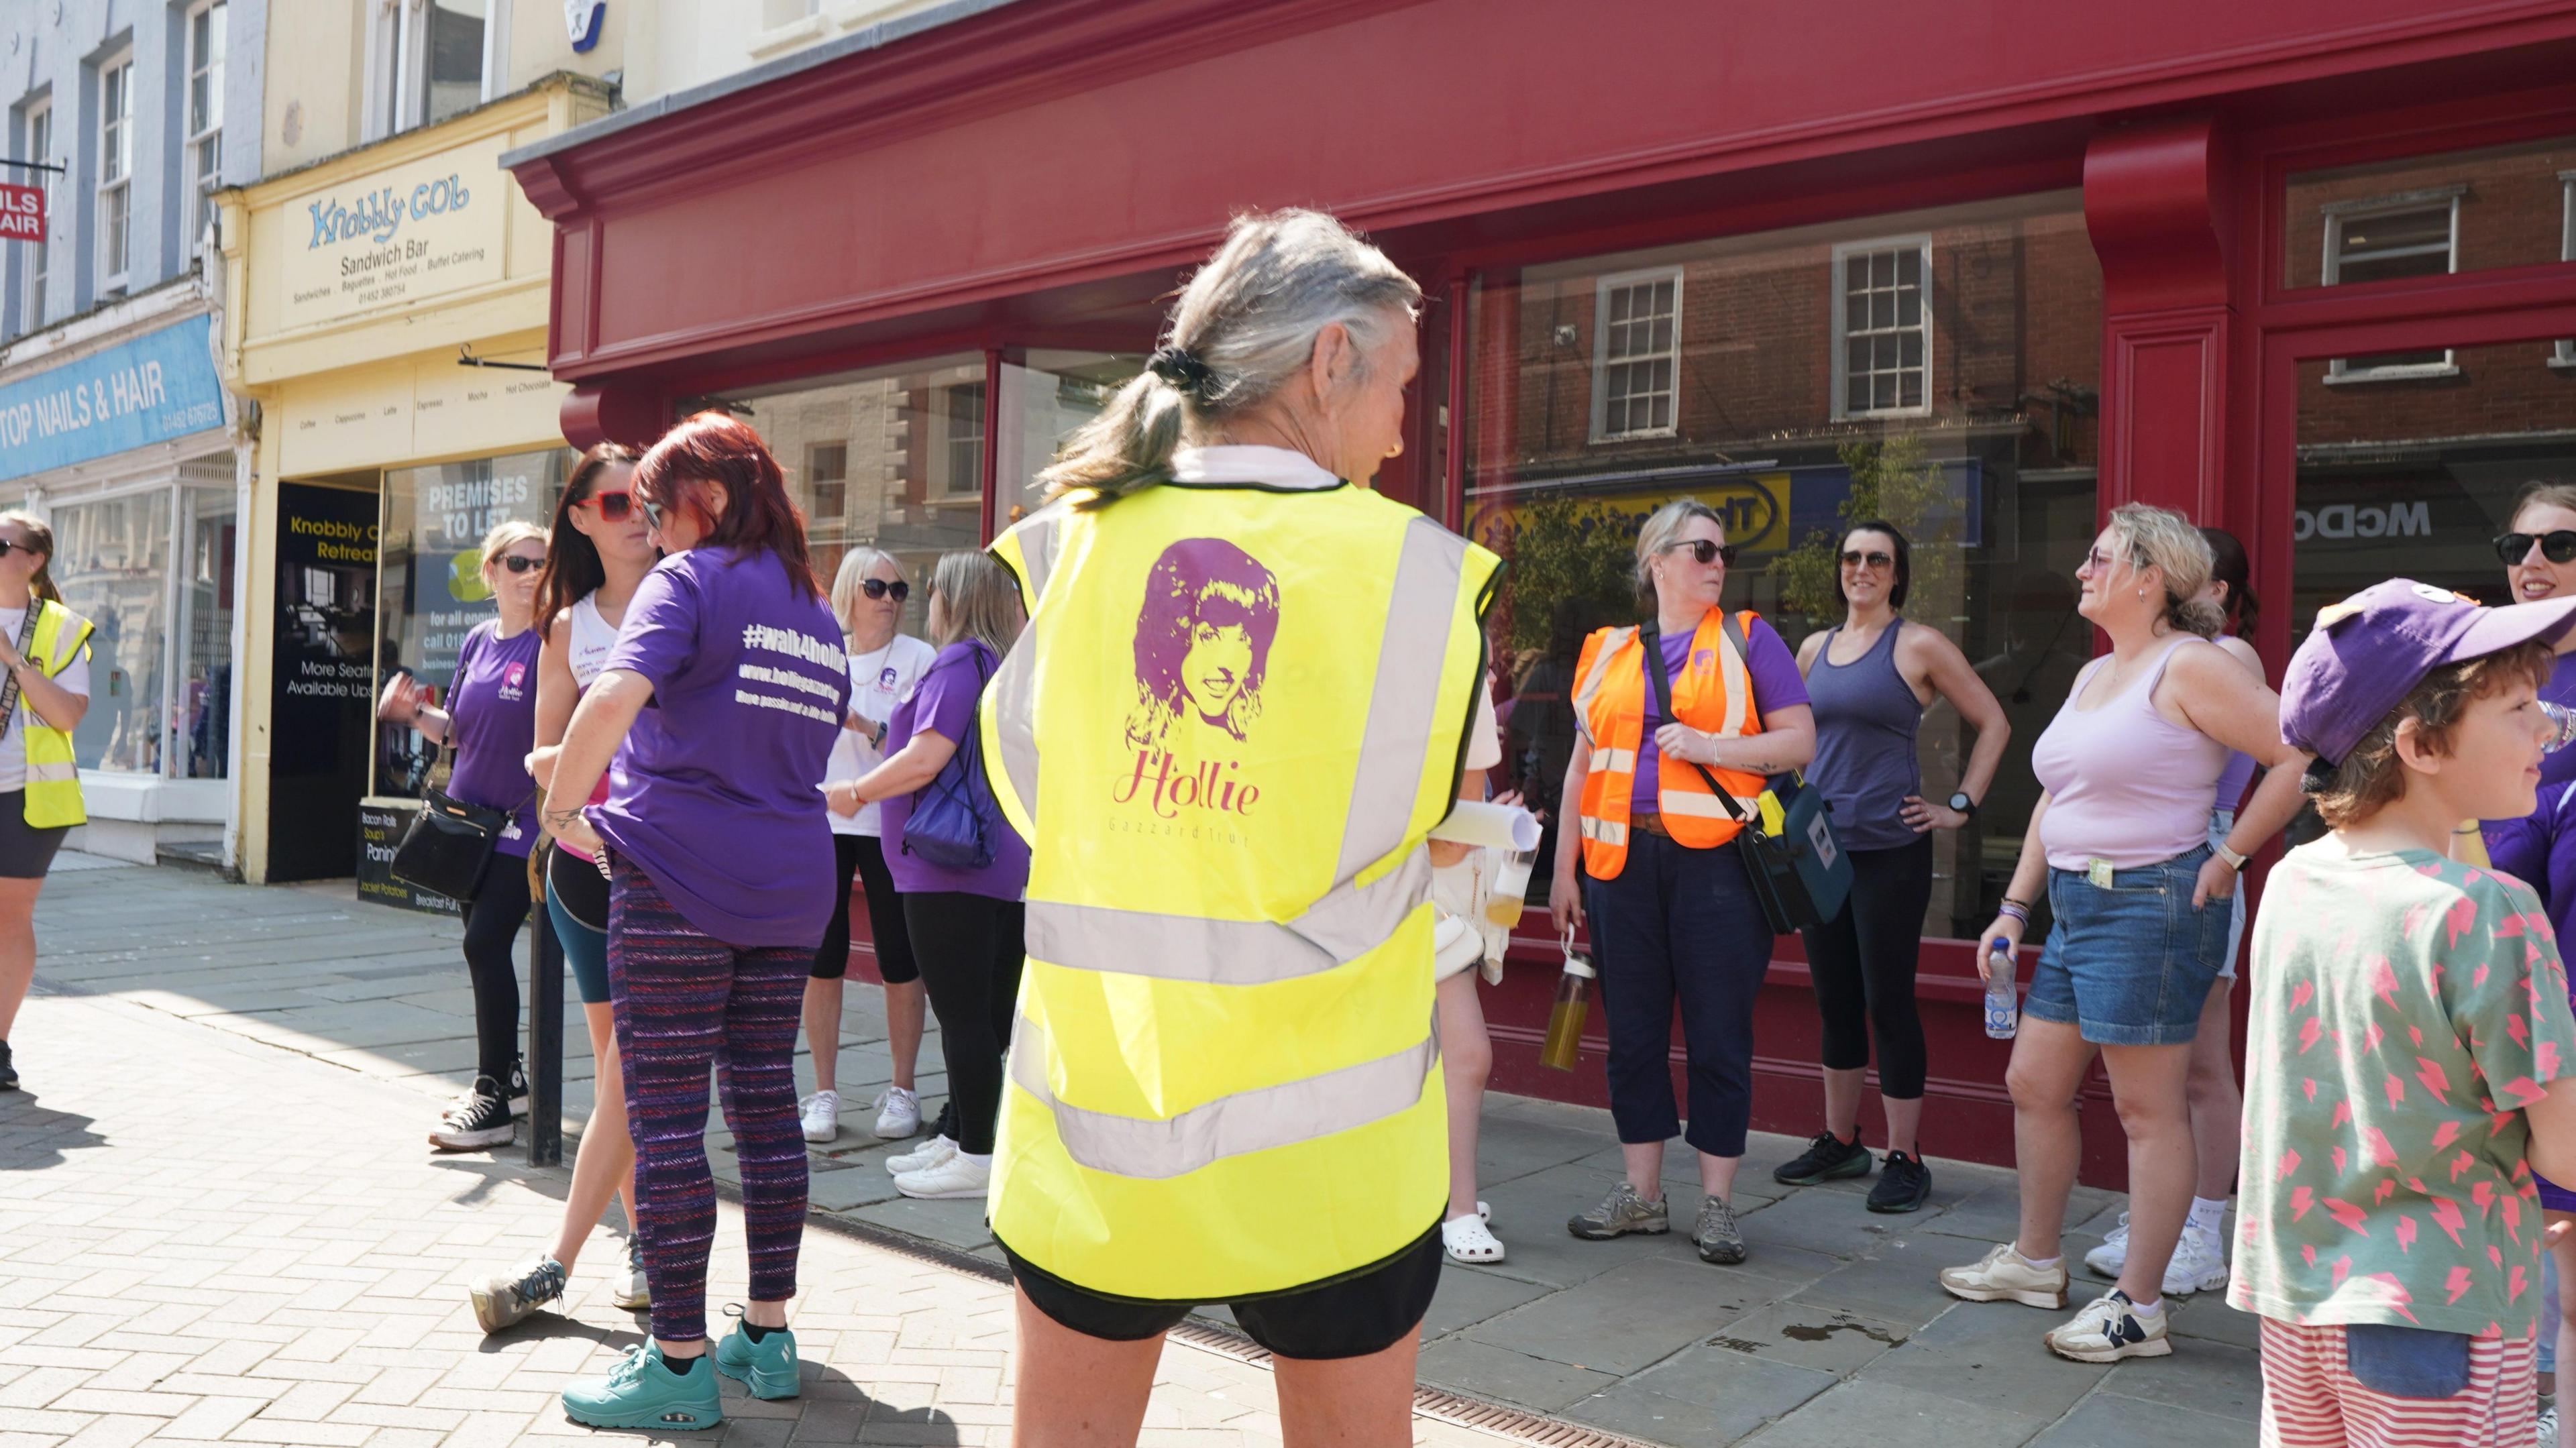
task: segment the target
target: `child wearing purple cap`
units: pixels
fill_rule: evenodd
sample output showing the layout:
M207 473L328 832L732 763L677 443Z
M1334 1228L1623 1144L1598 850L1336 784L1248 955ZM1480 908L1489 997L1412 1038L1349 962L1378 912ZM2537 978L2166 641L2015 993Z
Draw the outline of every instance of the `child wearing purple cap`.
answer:
M2282 737L2316 756L2306 782L2330 834L2289 854L2273 872L2254 932L2239 1235L2230 1304L2260 1316L2266 1445L2527 1445L2532 1439L2534 1336L2543 1236L2532 1166L2576 1180L2576 1031L2554 933L2528 885L2448 857L2455 821L2530 814L2549 728L2536 697L2576 616L2576 600L2489 610L2440 588L2396 579L2326 608L2291 662L2282 689Z

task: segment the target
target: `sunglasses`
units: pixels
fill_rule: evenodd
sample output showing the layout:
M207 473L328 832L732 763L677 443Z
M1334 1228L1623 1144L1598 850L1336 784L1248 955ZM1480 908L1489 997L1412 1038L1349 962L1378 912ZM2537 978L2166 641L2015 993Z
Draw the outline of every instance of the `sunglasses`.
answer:
M1688 550L1696 563L1706 565L1714 561L1722 560L1730 566L1735 562L1738 551L1736 545L1714 543L1703 538L1667 545L1665 551Z
M636 493L633 502L642 510L649 525L658 530L663 526L665 514L662 506Z
M630 491L599 492L573 506L577 507L596 507L603 522L616 523L627 521L633 514L636 500Z
M513 574L522 574L538 570L544 566L544 559L540 557L530 557L523 555L505 555L491 561Z
M43 551L28 543L14 541L0 536L0 557L4 557L9 553L15 551L29 553L38 556L44 556Z
M1893 566L1894 560L1891 554L1880 551L1845 550L1840 555L1840 562L1847 567L1865 567L1872 570L1882 570Z
M2124 560L2105 552L2097 546L2088 551L2086 565L2097 574L2107 571ZM2135 565L2143 568L2143 563Z
M2539 535L2515 532L2501 535L2494 540L2494 547L2501 561L2509 566L2521 563L2528 555L2535 541L2540 547L2544 558L2554 564L2564 564L2576 559L2576 530L2561 530Z
M871 578L862 581L860 586L865 596L872 600L880 600L890 596L899 605L908 599L910 592L908 583L901 581L890 582Z

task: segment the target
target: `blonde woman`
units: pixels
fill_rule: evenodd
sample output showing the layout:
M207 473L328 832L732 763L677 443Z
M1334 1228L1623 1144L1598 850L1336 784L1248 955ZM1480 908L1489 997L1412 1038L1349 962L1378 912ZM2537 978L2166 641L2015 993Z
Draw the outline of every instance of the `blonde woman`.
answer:
M894 1162L896 1188L906 1196L929 1199L982 1198L988 1190L1003 1081L1003 1052L1009 1041L1024 957L1024 895L1030 863L1028 844L995 813L988 819L991 860L981 867L944 867L903 848L903 835L920 791L938 779L959 751L985 688L1023 625L1018 590L1008 574L986 554L961 551L942 556L932 575L928 604L930 631L939 651L911 697L895 708L879 741L886 761L860 778L829 787L826 802L835 815L852 819L871 804L880 805L887 863L941 1034L956 1133Z
M52 859L71 827L85 822L71 734L88 709L91 623L65 607L48 570L56 546L48 525L29 513L0 512L0 696L0 1091L16 1090L19 1082L8 1039L19 1008L30 988L36 951L32 912Z
M537 837L534 809L536 786L526 764L534 746L541 632L534 627L539 574L546 560L546 535L535 523L510 519L489 530L480 547L480 574L495 603L497 616L474 627L460 648L446 708L432 704L422 682L406 672L388 680L379 707L380 718L407 725L455 752L447 792L460 802L512 812L480 889L464 908L463 948L475 999L478 1069L473 1086L451 1106L428 1138L441 1151L477 1150L510 1142L516 1116L526 1110L527 1092L518 1047L520 1006L513 945L533 903L525 861Z
M850 942L850 898L854 877L865 889L874 952L884 993L892 1074L890 1086L878 1098L873 1134L882 1140L909 1137L921 1128L915 1076L926 1016L926 999L900 902L882 845L882 806L869 805L852 815L830 814L836 857L833 915L805 988L803 1018L817 1089L799 1108L803 1135L810 1142L829 1142L838 1134L837 1052ZM880 549L861 545L845 553L834 578L830 602L844 632L853 700L825 777L825 789L857 780L884 762L880 749L894 711L913 691L938 654L928 643L899 632L911 586L898 560Z
M2223 617L2203 596L2214 566L2210 544L2179 513L2130 503L2117 509L2077 573L2080 614L2110 637L2112 651L2087 665L2032 756L2042 791L1999 916L1980 938L2017 949L2043 886L2054 922L2028 988L2006 1082L2014 1105L2020 1204L2019 1235L1974 1265L1942 1271L1942 1287L1959 1298L2062 1309L2067 1295L2060 1231L2081 1148L2076 1099L2097 1052L2103 1057L2129 1148L2129 1238L2117 1286L2044 1337L2050 1351L2083 1362L2169 1354L2163 1280L2192 1203L2195 1158L2186 1085L2203 1005L2226 955L2238 876L2247 859L2297 812L2304 756L2281 741L2276 694L2212 640ZM2210 806L2232 750L2246 753L2269 770L2223 840L2210 840Z

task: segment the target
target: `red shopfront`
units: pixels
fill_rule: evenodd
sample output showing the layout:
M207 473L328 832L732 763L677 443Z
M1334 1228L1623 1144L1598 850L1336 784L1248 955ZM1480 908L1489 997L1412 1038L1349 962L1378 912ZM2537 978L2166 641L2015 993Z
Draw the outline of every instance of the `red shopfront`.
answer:
M1915 619L1948 628L2007 706L2015 740L1977 823L1941 844L1918 986L1933 1047L1928 1151L2009 1160L2003 1049L1982 1036L1968 942L1991 913L2035 796L2027 754L2095 640L2073 612L2072 571L2109 506L2145 499L2237 532L2255 557L2261 648L2276 671L2317 604L2393 571L2493 593L2502 576L2485 545L2521 481L2576 476L2576 44L2576 5L2182 1L2121 16L2027 3L1855 13L1606 0L1019 1L876 48L817 50L786 73L647 105L506 159L557 231L551 349L571 441L648 440L684 408L745 407L789 468L824 562L865 541L918 561L984 539L1031 502L1030 475L1152 346L1160 298L1240 207L1319 204L1368 229L1431 293L1412 443L1380 483L1513 559L1491 645L1539 713L1569 635L1621 607L1626 549L1645 510L1685 491L1720 505L1743 552L1732 590L1795 641L1831 611L1809 580L1857 485L1916 532ZM1760 1124L1804 1134L1818 1116L1815 1014L1796 940L1782 940L1757 1022ZM1487 995L1502 1090L1601 1101L1598 1050L1570 1077L1535 1066L1555 952L1538 917L1510 975ZM2116 1184L2124 1170L2118 1126L2099 1082L2087 1101L2087 1179ZM1947 794L1970 741L1944 708L1923 729L1927 794Z

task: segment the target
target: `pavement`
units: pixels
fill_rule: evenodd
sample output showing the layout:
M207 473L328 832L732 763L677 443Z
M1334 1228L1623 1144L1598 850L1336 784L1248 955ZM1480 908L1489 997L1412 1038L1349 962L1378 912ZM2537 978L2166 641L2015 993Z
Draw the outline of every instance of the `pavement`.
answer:
M528 1168L520 1149L440 1157L421 1138L472 1069L470 998L451 921L357 902L348 883L258 889L192 871L118 866L66 854L40 903L38 988L12 1038L30 1093L0 1097L0 1448L172 1441L471 1445L590 1434L561 1417L552 1397L568 1377L605 1370L641 1326L606 1302L607 1228L576 1272L571 1310L487 1340L474 1329L462 1282L513 1265L553 1235L566 1173ZM2149 1434L2166 1448L2253 1442L2259 1394L2252 1321L2210 1296L2178 1308L2176 1355L2104 1368L2057 1361L2037 1341L2063 1314L1954 1302L1933 1278L2012 1232L2013 1180L1999 1169L1935 1160L1932 1206L1901 1218L1865 1212L1866 1179L1792 1191L1769 1177L1803 1142L1757 1135L1737 1187L1750 1261L1732 1269L1701 1264L1682 1234L1589 1244L1564 1233L1563 1219L1598 1200L1619 1169L1606 1113L1499 1094L1489 1097L1479 1158L1505 1263L1450 1268L1425 1324L1418 1443L1831 1445L1891 1441L2107 1446ZM1001 1443L1008 1399L1008 1296L978 1202L912 1202L893 1193L868 1103L890 1076L877 991L854 981L841 1033L842 1138L817 1151L798 1331L808 1361L805 1397L777 1405L728 1396L725 1442ZM1165 1351L1147 1443L1277 1442L1267 1370L1216 1309ZM568 1004L566 1148L589 1107L590 1062L576 1004ZM2116 1220L2119 1198L2079 1189L2068 1250L2078 1255ZM1696 1209L1695 1170L1677 1146L1667 1170L1677 1222ZM741 1256L720 1243L711 1304L740 1298ZM709 1145L720 1179L733 1171L729 1139L715 1116ZM920 1083L932 1111L944 1083L930 1071Z

